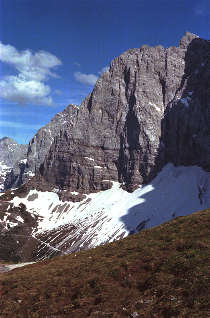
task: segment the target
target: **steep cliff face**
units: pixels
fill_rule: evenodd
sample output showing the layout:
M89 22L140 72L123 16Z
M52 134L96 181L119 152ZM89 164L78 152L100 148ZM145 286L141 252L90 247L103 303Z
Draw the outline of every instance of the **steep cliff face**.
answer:
M157 161L161 134L161 122L164 111L163 94L163 84L162 79L165 75L165 49L160 48L145 48L130 50L126 52L112 62L109 71L105 72L97 82L92 94L88 96L81 106L74 126L70 131L66 131L56 139L50 150L42 172L44 176L49 182L76 190L92 191L106 188L108 180L118 180L124 184L128 190L132 190L139 184L149 181L154 175L154 167L161 166L161 156Z
M210 85L210 42L199 38L190 39L193 37L189 34L181 40L180 49L185 52L183 61L184 69L184 73L174 96L172 100L167 105L163 122L163 133L166 152L165 150L166 161L174 162L177 165L198 165L209 171L210 167Z
M59 113L55 115L51 121L45 126L39 129L37 133L29 143L29 145L20 145L18 149L18 155L14 152L16 158L15 160L15 164L8 164L7 172L4 184L2 187L2 190L8 190L6 189L17 187L31 178L39 171L40 166L43 162L45 157L48 152L51 145L55 137L60 134L60 131L65 130L63 131L70 130L74 120L76 118L78 111L78 106L74 105L69 105L64 111ZM25 160L20 161L20 158Z
M107 181L114 180L123 183L125 188L132 191L140 184L149 182L166 163L170 161L176 164L197 164L207 168L210 154L209 147L209 91L208 87L210 67L209 62L210 46L209 41L205 41L190 33L186 33L180 42L179 47L172 47L165 49L161 46L155 47L142 46L142 48L129 50L117 58L111 63L109 71L105 72L97 82L93 92L83 101L74 124L70 130L64 130L54 141L41 171L45 179L49 182L64 188L88 192L108 188L110 183Z

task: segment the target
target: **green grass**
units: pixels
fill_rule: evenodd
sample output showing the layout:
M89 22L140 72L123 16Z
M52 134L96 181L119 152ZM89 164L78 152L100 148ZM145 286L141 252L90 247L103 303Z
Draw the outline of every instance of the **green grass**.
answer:
M0 278L0 318L20 317L24 318L93 317L111 317L115 318L132 317L153 317L160 318L187 317L191 318L200 317L206 318L210 316L209 284L210 270L209 264L210 228L210 209L184 217L180 217L153 229L143 231L139 234L130 236L126 239L93 249L66 256L58 257L2 274Z

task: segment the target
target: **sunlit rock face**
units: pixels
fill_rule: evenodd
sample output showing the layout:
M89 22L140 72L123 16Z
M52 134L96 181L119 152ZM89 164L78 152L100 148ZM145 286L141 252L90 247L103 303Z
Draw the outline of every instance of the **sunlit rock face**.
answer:
M138 185L149 182L167 162L187 165L196 164L208 169L210 160L210 135L209 131L210 97L210 91L208 87L210 72L209 58L210 50L210 42L199 38L193 34L187 32L180 42L179 47L171 47L166 49L161 46L154 47L144 46L138 49L130 49L111 62L109 70L104 73L97 82L93 91L82 103L71 129L63 129L59 136L55 138L41 170L42 174L47 181L62 188L69 188L76 191L89 192L110 188L110 180L119 181L127 191L133 191Z

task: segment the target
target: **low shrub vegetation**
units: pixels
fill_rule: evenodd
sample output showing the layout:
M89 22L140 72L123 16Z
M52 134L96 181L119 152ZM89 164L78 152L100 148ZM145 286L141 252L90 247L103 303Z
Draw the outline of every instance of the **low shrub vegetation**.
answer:
M129 317L138 318L149 317L160 318L187 317L191 318L200 317L206 318L210 315L209 284L210 270L209 266L210 224L210 209L184 217L180 217L150 230L145 230L138 234L130 236L122 240L103 246L44 261L8 272L0 274L0 318L9 318L17 317L24 318L93 317L109 317L118 318Z

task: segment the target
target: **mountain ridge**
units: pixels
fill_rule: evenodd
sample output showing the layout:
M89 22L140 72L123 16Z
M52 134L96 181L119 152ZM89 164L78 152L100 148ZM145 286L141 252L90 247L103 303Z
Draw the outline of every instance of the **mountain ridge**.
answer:
M31 142L26 165L34 169L35 176L14 191L9 191L0 196L0 218L1 244L0 249L6 258L26 261L39 259L92 247L112 241L161 223L181 214L187 214L210 206L210 178L209 174L210 152L210 92L208 86L210 75L210 42L187 32L180 42L180 46L165 49L160 46L154 48L145 46L127 51L113 61L108 71L104 72L98 80L91 94L89 94L80 107L71 106L57 116L52 129L43 127ZM49 135L54 130L53 136Z
M57 136L44 162L41 172L45 180L53 184L76 191L80 189L85 192L89 192L106 188L103 180L112 180L124 183L125 188L129 191L133 191L138 185L150 182L166 163L171 162L177 165L197 165L209 170L209 154L208 145L210 136L208 120L210 112L209 95L207 84L209 77L209 63L210 45L208 41L199 38L193 34L187 33L180 41L180 47L171 47L166 49L159 47L144 47L127 51L112 61L109 69L97 81L92 93L81 104L75 124L70 131L63 131L63 135Z

